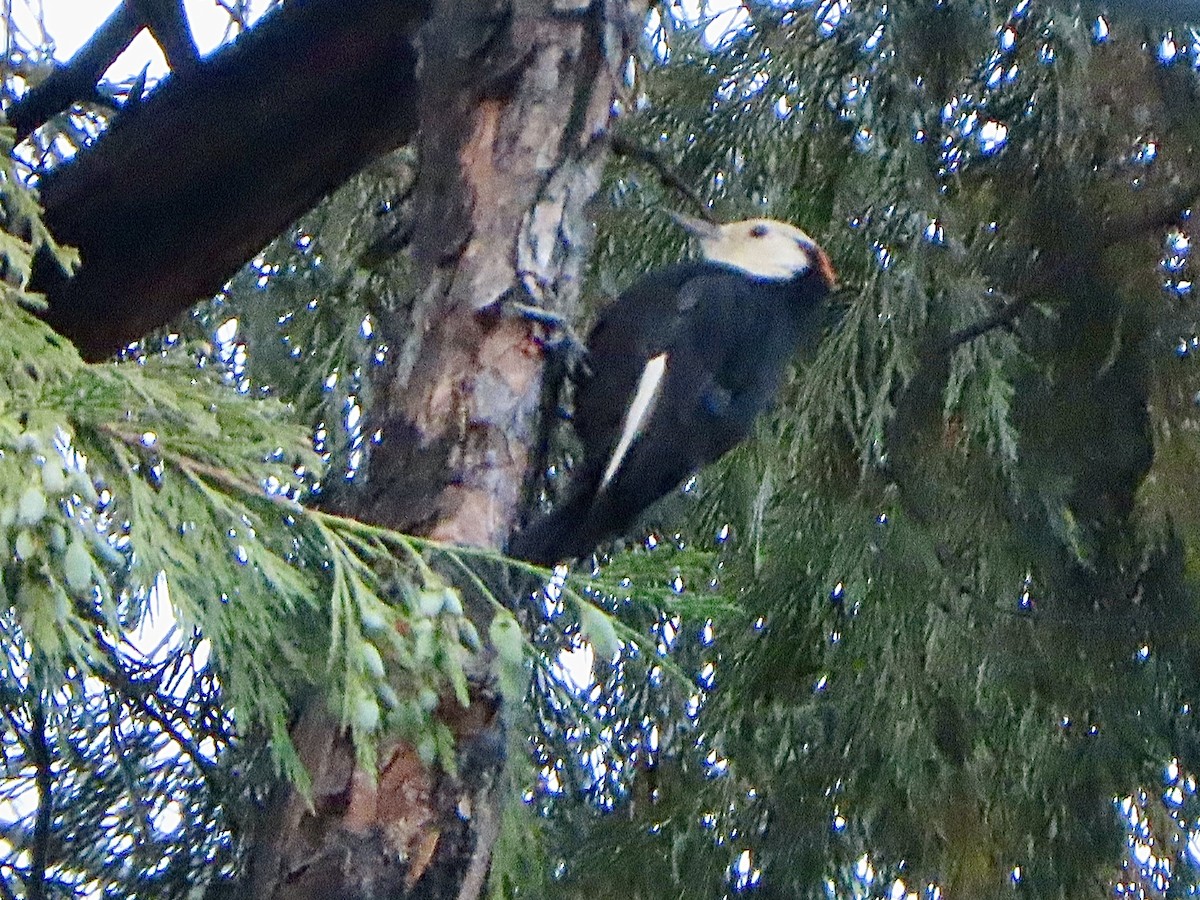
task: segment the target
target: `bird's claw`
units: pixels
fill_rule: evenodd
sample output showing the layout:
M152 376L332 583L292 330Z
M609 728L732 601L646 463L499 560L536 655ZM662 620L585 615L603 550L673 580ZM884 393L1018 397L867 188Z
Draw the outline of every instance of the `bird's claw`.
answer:
M588 352L585 344L576 335L573 330L561 316L540 307L509 299L504 302L505 310L543 326L549 335L539 341L545 352L562 355L570 371L588 371L587 360Z

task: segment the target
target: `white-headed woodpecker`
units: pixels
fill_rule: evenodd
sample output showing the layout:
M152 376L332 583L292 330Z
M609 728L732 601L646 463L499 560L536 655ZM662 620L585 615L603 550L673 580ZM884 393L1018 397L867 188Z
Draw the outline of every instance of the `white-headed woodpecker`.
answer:
M679 215L674 218L698 239L704 260L679 263L646 275L603 311L588 338L585 370L576 380L574 426L583 447L583 459L563 505L513 537L509 553L533 563L550 564L588 554L603 539L625 532L641 512L703 466L719 458L747 436L757 416L771 406L787 366L799 345L817 338L823 319L823 300L836 283L828 255L802 230L778 220L755 219L719 225Z

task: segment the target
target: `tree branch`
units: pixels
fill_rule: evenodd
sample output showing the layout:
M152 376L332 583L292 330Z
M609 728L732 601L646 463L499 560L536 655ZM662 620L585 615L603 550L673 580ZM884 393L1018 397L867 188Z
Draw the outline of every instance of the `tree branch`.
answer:
M46 872L48 867L50 835L53 809L53 779L51 754L46 738L47 723L41 697L35 691L31 706L31 745L38 796L38 805L35 819L29 876L26 883L28 900L46 900Z
M1020 275L1015 285L1009 292L1012 298L992 313L973 323L951 333L946 337L928 347L923 354L929 360L951 352L961 345L976 339L997 328L1010 325L1029 308L1041 293L1054 285L1064 283L1077 276L1080 267L1088 257L1085 253L1082 257L1062 257L1051 263L1043 259L1038 266Z
M217 777L218 771L217 765L206 757L195 743L182 733L169 715L159 710L148 701L146 688L133 679L121 664L119 656L115 649L99 634L98 642L109 659L109 670L98 669L95 673L105 682L123 704L154 722L178 747L183 754L189 758L200 774L217 796L221 795L224 787ZM187 719L186 713L170 706L173 714L179 719Z
M284 5L219 52L200 61L186 78L169 78L76 158L47 174L40 186L46 223L58 240L79 249L82 263L72 278L47 259L36 261L31 288L48 296L46 320L91 359L102 359L219 290L241 266L296 219L371 160L409 140L417 127L415 34L428 10L426 0L308 0Z
M992 314L978 321L953 332L927 352L934 357L949 354L963 344L968 343L995 329L1012 323L1032 304L1032 294L1026 294L1009 301Z
M93 98L96 94L96 85L103 74L129 45L145 24L130 2L120 4L67 64L58 67L38 86L30 90L7 111L8 123L14 127L18 141L23 140L53 116L69 107L72 103Z
M1184 20L1200 21L1200 0L1085 0L1080 4L1083 12L1094 16L1105 15L1117 20L1130 20L1152 24L1176 24Z
M161 48L171 69L176 72L190 71L198 62L200 57L187 20L182 0L124 0L65 65L56 66L51 75L10 107L7 118L16 131L17 141L23 140L52 117L70 107L73 103L97 97L97 84L107 70L143 28L148 28Z
M190 71L201 58L192 34L182 0L125 0L133 3L139 11L141 18L161 48L171 70L178 73Z
M610 145L614 153L644 163L654 169L664 183L688 199L703 219L714 224L718 222L705 202L665 161L657 152L637 144L615 133L611 138Z
M1160 203L1148 206L1131 215L1115 220L1108 220L1102 226L1099 238L1099 246L1105 247L1141 236L1149 231L1156 231L1178 223L1184 210L1194 205L1200 197L1200 179L1194 179L1182 185L1176 185Z
M1103 222L1096 240L1097 247L1102 249L1121 242L1131 240L1178 223L1182 212L1200 200L1200 179L1175 187L1162 202L1148 206L1134 214ZM997 328L1012 324L1031 304L1039 286L1062 276L1064 266L1059 265L1049 274L1043 273L1019 289L1018 295L992 314L972 324L953 332L929 351L932 356L943 355ZM1200 8L1200 0L1195 1Z

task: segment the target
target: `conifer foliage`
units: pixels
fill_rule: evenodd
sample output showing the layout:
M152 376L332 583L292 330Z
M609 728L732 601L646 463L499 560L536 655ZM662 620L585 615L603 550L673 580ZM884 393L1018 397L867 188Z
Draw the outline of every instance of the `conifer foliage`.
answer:
M117 365L90 365L33 315L40 298L24 291L34 254L48 251L70 267L73 253L56 245L40 222L36 199L5 152L0 178L5 279L0 307L4 386L0 414L0 528L7 605L1 618L5 829L3 873L10 895L184 896L196 883L220 886L241 877L244 830L274 772L309 790L287 729L301 701L314 691L354 737L358 754L370 760L380 731L406 736L428 764L454 768L452 737L431 715L442 692L466 704L464 660L481 645L456 589L424 561L436 546L304 508L325 466L306 423L275 397L249 398L239 352L166 334ZM404 671L398 691L384 675Z
M772 896L1097 896L1115 889L1144 897L1186 892L1194 881L1195 662L1192 486L1196 388L1188 220L1199 186L1193 168L1197 49L1167 28L1044 3L834 3L753 6L721 41L663 19L622 135L655 149L728 220L763 213L799 222L829 247L846 285L840 318L754 442L702 477L701 540L733 525L720 579L748 615L746 627L721 630L706 654L717 689L656 770L654 794L632 804L632 822L590 821L563 852L571 893L603 870L630 896L713 896L740 889ZM596 270L619 281L652 261L646 252L622 265L631 232L659 227L654 208L674 202L643 169L614 170ZM604 870L611 853L633 847L668 864Z
M298 708L320 702L351 732L363 760L398 734L425 763L455 775L472 759L436 712L483 684L502 700L505 804L487 886L492 897L1187 897L1200 883L1197 600L1200 337L1192 288L1191 211L1200 193L1200 38L1131 2L1112 21L1092 7L1025 0L755 0L733 8L655 3L614 126L621 146L654 151L615 155L600 196L589 295L596 302L685 251L663 210L689 203L670 183L683 181L723 220L765 215L799 223L831 253L843 282L825 335L799 360L779 404L753 438L648 517L652 533L526 592L540 573L489 552L454 549L319 511L315 496L370 476L374 374L408 349L380 338L381 319L421 321L419 275L383 224L409 200L419 164L408 149L347 183L171 333L150 337L117 365L89 365L32 314L39 300L25 290L35 253L73 259L41 225L35 195L5 146L0 181L0 545L6 602L0 613L0 895L166 897L226 889L241 877L268 784L277 772L310 791L289 735ZM551 428L546 502L571 462L571 436ZM161 646L143 640L153 620L173 623Z

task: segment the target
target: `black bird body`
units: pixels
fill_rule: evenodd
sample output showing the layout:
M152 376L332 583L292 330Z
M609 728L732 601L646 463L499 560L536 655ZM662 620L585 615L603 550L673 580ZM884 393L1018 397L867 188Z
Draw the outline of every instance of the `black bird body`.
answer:
M706 464L718 458L746 438L756 418L772 404L788 364L798 347L819 334L823 316L823 301L834 280L827 256L796 228L764 219L718 227L687 221L710 236L720 229L788 228L791 241L800 241L793 269L765 266L773 277L755 275L753 254L748 261L718 245L715 252L701 240L709 259L672 265L644 276L603 311L588 338L586 370L576 381L574 426L585 453L565 503L512 539L510 554L543 565L587 554L603 539L624 532L644 510ZM775 249L787 256L787 243Z

